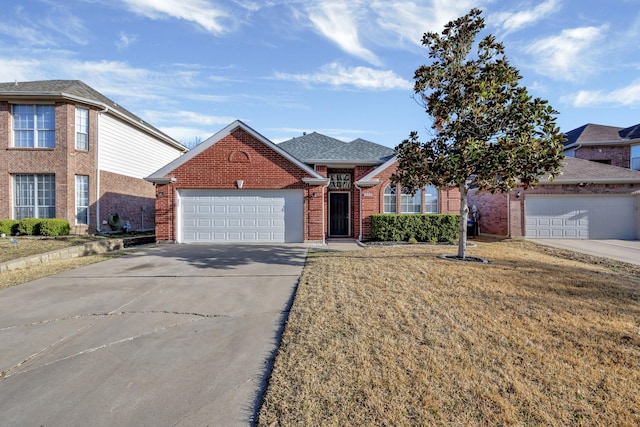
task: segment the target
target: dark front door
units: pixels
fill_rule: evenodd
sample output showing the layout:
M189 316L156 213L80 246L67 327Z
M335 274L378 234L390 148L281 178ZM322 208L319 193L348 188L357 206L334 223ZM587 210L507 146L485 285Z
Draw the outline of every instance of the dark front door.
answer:
M341 192L334 192L329 194L329 235L334 237L341 236L349 236L349 193Z

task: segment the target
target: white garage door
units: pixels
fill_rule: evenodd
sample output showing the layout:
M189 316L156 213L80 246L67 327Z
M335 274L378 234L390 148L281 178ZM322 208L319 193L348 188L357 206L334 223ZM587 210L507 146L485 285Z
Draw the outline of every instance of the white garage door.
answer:
M301 190L180 190L180 227L179 234L181 243L242 242L303 242L303 194Z
M530 238L568 238L601 239L635 239L634 199L630 196L539 196L531 195L526 197L526 236Z

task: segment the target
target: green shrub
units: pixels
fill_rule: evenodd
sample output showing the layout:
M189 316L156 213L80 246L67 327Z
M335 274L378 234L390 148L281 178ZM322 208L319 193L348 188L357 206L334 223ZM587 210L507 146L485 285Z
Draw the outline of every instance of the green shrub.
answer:
M4 220L0 220L0 234L4 233L6 235L13 235L17 234L19 221L17 220L11 220L8 219Z
M41 236L54 236L69 235L70 231L70 225L68 221L63 219L42 219L40 223L39 231Z
M372 239L380 241L408 241L429 242L433 243L440 242L456 242L459 238L459 215L443 214L426 214L422 215L408 214L376 214L372 216Z
M39 227L42 220L38 218L25 218L20 220L18 225L17 230L21 235L39 235Z

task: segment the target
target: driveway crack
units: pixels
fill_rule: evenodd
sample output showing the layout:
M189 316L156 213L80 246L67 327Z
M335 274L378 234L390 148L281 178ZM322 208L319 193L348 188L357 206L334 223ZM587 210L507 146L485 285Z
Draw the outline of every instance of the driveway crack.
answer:
M22 325L18 325L7 327L0 329L1 332L17 328L27 327L69 320L96 317L102 317L119 316L129 314L164 314L186 316L191 316L197 318L183 322L179 322L166 326L155 329L151 331L117 340L112 342L84 350L61 358L37 367L12 374L12 372L50 350L57 345L88 328L93 325L86 325L78 329L72 333L54 342L0 373L0 380L1 380L20 373L25 373L69 359L110 347L117 344L134 340L142 337L160 332L185 324L205 319L218 318L227 318L232 316L226 315L209 314L190 312L185 312L162 310L151 310L147 311L115 311L99 313L94 313L71 316L63 318L45 320Z

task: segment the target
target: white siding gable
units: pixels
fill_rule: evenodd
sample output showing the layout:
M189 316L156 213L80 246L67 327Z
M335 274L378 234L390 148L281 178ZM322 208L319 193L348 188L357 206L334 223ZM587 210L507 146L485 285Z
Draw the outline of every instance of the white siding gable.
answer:
M105 171L138 178L144 178L168 163L179 157L181 153L178 149L167 144L107 114L100 114L98 128L98 151L99 168Z

